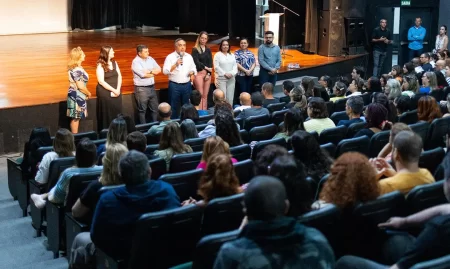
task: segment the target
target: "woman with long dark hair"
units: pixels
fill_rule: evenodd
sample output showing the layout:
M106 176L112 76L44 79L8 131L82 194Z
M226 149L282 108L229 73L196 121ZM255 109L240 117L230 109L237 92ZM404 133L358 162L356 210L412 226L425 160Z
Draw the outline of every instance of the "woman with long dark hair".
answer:
M284 124L283 131L276 134L273 138L274 139L279 138L283 138L287 141L292 135L295 131L300 130L305 130L304 125L304 119L302 115L302 111L300 109L296 108L292 108L286 112L284 116Z
M387 120L387 109L382 104L378 103L371 103L367 108L365 112L366 121L367 123L365 128L356 133L354 137L358 137L366 135L370 138L375 134L382 131L391 129L391 124Z
M207 110L207 98L211 82L211 77L213 65L212 60L212 54L210 49L206 46L208 39L208 32L202 31L198 36L195 44L192 50L192 56L197 69L197 74L194 80L194 86L201 94L201 101L199 107L200 110Z
M118 64L114 59L114 49L110 46L103 46L100 50L100 54L97 63L96 73L98 82L96 90L97 100L97 111L98 131L107 128L111 122L122 110L122 97L121 93L122 77Z
M237 146L243 144L240 135L237 124L235 122L231 111L225 109L221 109L217 114L215 119L216 131L216 135L219 136L232 147Z

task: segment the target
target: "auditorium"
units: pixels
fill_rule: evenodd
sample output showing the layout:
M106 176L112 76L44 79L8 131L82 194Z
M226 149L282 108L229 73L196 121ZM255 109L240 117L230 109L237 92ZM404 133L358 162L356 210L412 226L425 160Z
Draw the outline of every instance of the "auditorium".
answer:
M3 3L0 14L0 233L3 243L0 253L0 268L60 269L64 268L133 269L149 268L194 269L289 269L294 268L353 269L404 268L421 269L450 268L450 54L449 50L450 0L224 0L152 0L17 0Z

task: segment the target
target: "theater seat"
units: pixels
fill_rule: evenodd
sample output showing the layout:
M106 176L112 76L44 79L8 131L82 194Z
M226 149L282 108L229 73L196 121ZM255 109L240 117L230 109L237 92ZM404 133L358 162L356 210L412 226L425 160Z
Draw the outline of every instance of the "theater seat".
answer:
M253 177L254 175L253 161L249 159L247 160L241 161L234 164L233 164L235 171L236 175L238 178L241 185L248 183Z
M357 122L359 123L354 123L349 126L347 131L346 138L353 138L356 134L358 131L362 130L366 126L366 122Z
M274 125L279 126L280 123L284 122L284 119L286 112L289 110L287 109L284 110L276 111L271 114L271 120Z
M151 169L152 170L151 179L155 179L155 180L159 178L164 174L167 173L166 163L164 159L160 158L154 158L156 159L152 159L148 162Z
M202 238L197 245L195 252L192 268L195 269L208 269L213 268L215 260L220 249L223 244L230 241L237 239L240 233L240 230L235 230L233 231L209 235Z
M424 144L425 144L425 149L433 149L437 147L445 147L444 137L445 137L450 127L450 116L445 118L436 119L431 123L427 137Z
M106 144L106 138L104 139L99 139L92 141L96 146L98 148L100 145L105 144Z
M196 122L196 125L206 124L207 123L212 119L213 119L214 115L212 114L208 114L210 115L200 116L199 118Z
M99 139L106 139L107 137L107 136L109 129L102 129L99 133Z
M419 167L428 169L428 171L432 174L434 174L437 168L441 163L445 156L445 152L443 148L436 148L431 150L425 151L422 152L419 161Z
M155 151L159 149L159 145L158 144L154 144L152 145L147 145L144 153L148 155L153 156Z
M240 162L245 160L250 159L251 155L251 149L249 145L247 144L243 144L241 145L233 147L230 147L230 152L233 158L234 158Z
M267 140L263 141L260 141L256 143L253 149L252 156L252 160L255 160L257 156L263 149L265 147L272 144L281 146L286 148L286 140L283 138L278 138L276 139Z
M140 124L135 126L137 132L138 131L139 131L143 133L147 133L152 126L158 125L161 123L157 121L155 122L148 123L142 124Z
M439 181L439 182L417 186L412 189L408 194L406 198L408 214L413 214L421 211L425 209L430 208L437 205L448 203L444 193L443 186L444 181Z
M270 114L274 113L276 111L280 111L284 109L282 108L284 108L286 104L284 103L273 103L275 104L271 104L267 106L268 111L269 109Z
M370 140L367 136L362 136L360 137L359 137L347 139L342 140L337 146L335 158L337 158L343 154L347 152L358 152L367 156L368 156L368 152Z
M98 136L96 132L94 131L90 131L88 132L73 134L74 138L75 145L77 145L79 141L80 141L84 138L87 138L91 140L97 140L98 138Z
M238 229L244 217L242 201L245 194L241 193L232 196L214 199L209 202L205 208L204 213L201 232L202 236L211 234L224 232L231 231Z
M422 139L423 143L425 143L427 139L428 131L429 133L430 124L427 122L419 122L409 125L412 131L419 135Z
M261 116L253 116L249 117L244 120L244 126L245 130L250 131L253 127L262 126L266 125L270 123L270 116L268 115L263 115Z
M415 109L404 113L398 117L398 122L401 122L407 124L407 125L417 123L418 120L417 109Z
M182 172L191 170L196 169L197 165L200 163L203 152L195 152L191 153L185 153L174 155L171 160L170 164L170 168L169 172L172 173Z
M316 190L315 200L319 200L320 196L320 194L323 188L329 177L329 174L328 174L324 176L320 179L320 180L318 184L317 191Z
M249 143L249 133L246 131L248 130L243 129L239 130L239 131L242 142L247 143Z
M273 138L277 133L277 126L273 123L268 125L262 126L258 126L251 129L249 133L249 141L258 141L269 140Z
M447 255L442 257L431 260L418 263L411 267L410 269L446 269L450 268L450 255Z
M347 113L346 115L346 111L341 111L337 112L334 112L330 117L330 118L335 124L336 125L337 125L339 121L343 120L347 120L349 119Z
M347 127L345 126L337 126L339 127L329 128L324 130L320 133L319 138L319 144L334 143L332 144L338 145L341 140L345 139L347 131Z
M385 145L389 143L390 133L390 131L383 131L375 134L371 137L369 145L369 156L370 158L374 158L378 156L378 155L384 147Z
M365 106L369 105L372 101L372 95L368 93L366 94L362 94L361 97L362 97L364 102L364 106Z
M435 89L430 92L430 96L434 97L437 102L441 102L440 101L445 99L447 97L445 96L444 98L444 91L441 89Z
M334 112L336 112L345 111L345 110L347 99L345 98L341 99L339 99L334 102Z
M205 138L194 138L185 140L184 143L190 146L194 152L198 152L203 150L204 143L207 137L203 137Z
M320 145L320 147L321 149L326 151L332 159L333 158L334 158L336 151L336 146L332 143L326 143L328 144Z
M196 125L197 132L200 132L204 130L208 125L209 124L204 123L206 124L202 124Z
M326 102L327 109L328 113L328 115L332 115L334 112L334 103L330 101L328 102Z
M150 134L149 132L144 133L147 139L147 145L155 144L159 144L161 133L162 135L162 131L159 131L154 134Z
M201 199L197 194L198 186L200 178L203 173L203 169L197 169L188 171L176 173L168 173L161 176L158 180L164 181L172 185L180 199L181 202L187 200L191 197L197 199Z

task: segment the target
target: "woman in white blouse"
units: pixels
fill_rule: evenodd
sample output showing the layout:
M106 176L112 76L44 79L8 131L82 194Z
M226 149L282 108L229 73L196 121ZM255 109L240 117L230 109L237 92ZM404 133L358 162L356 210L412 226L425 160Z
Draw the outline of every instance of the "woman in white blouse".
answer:
M436 37L435 49L432 51L435 53L442 52L445 50L447 50L449 39L448 41L447 30L447 26L443 25L442 25L439 30L439 34Z
M234 55L230 53L230 48L228 40L223 40L220 44L219 51L215 54L214 59L214 67L216 80L215 83L218 88L224 91L227 101L233 106L233 102L235 87L235 77L238 71L237 66L236 60Z

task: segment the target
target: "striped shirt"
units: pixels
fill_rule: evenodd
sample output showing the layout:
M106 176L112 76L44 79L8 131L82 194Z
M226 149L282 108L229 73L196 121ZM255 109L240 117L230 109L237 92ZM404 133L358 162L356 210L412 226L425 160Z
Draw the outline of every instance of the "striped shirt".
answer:
M251 51L247 50L238 50L235 52L235 56L237 64L239 64L244 68L248 70L252 67L255 62L256 61L255 56ZM242 71L240 69L237 75L241 76L245 76L246 74ZM252 74L253 76L253 72L252 70Z

